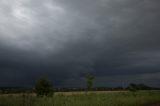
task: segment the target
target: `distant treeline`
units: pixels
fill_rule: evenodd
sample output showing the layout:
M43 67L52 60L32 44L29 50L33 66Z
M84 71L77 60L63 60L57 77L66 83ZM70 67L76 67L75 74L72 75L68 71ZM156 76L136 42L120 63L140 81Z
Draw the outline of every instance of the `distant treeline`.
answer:
M93 91L113 91L126 90L130 90L131 87L134 87L134 89L139 90L160 90L160 88L151 87L143 84L131 84L126 87L120 87L122 86L116 87L94 87L90 90ZM34 88L17 87L16 87L0 87L0 94L4 94L17 93L34 93ZM68 88L70 87L65 87L63 88L54 88L54 91L57 92L63 92L78 91L86 91L86 88L72 87Z
M160 90L160 88L151 87L143 84L131 84L126 87L120 87L122 86L114 87L95 87L91 88L91 91L115 91L126 90L130 90L131 87L134 87L134 89L139 90ZM56 88L55 91L58 92L63 92L78 91L86 91L86 88L80 88L76 87L78 88Z
M18 87L0 87L0 94L4 94L17 93L30 93L34 92L32 88Z

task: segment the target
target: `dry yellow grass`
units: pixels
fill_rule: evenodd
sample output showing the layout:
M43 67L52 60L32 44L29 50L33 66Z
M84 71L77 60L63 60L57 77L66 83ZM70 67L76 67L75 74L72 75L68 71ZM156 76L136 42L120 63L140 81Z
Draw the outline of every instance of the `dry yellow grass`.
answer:
M73 92L56 92L55 95L63 95L67 96L72 95L82 95L87 93L88 94L102 94L111 93L124 92L129 92L127 91L91 91L87 92L81 91L75 91Z

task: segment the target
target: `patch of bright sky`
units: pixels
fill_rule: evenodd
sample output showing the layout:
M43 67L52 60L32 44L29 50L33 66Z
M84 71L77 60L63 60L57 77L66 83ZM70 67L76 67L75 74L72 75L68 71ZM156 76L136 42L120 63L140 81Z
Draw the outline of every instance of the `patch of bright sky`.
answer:
M22 48L27 47L31 48L30 47L37 42L42 43L38 40L44 38L39 35L39 33L42 31L38 29L41 27L44 28L45 27L40 26L41 23L49 22L52 21L52 23L56 23L59 19L60 21L60 16L65 12L64 9L53 2L49 1L42 2L41 8L44 8L46 12L49 12L49 16L44 16L47 17L51 16L52 18L48 20L41 20L37 14L40 14L39 11L33 10L35 9L24 4L29 4L32 2L29 0L2 0L0 2L2 6L0 13L1 17L0 24L1 22L0 29L1 34L0 36L0 40L11 43L11 45L22 46ZM6 8L10 8L10 12L6 13L5 7ZM9 14L9 18L7 15L5 14ZM54 24L53 27L54 29ZM45 29L41 29L43 30ZM56 22L53 22L54 21Z

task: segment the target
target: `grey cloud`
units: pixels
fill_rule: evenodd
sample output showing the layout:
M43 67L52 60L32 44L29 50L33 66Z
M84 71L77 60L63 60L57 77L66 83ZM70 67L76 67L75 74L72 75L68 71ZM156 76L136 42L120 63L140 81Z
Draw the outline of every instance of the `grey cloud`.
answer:
M2 85L23 85L32 85L38 77L44 74L54 81L55 84L59 86L68 85L74 86L83 85L83 79L84 73L90 72L95 74L99 80L97 80L96 85L100 82L104 82L100 85L105 85L106 77L112 77L111 81L116 83L112 85L116 85L123 83L126 79L130 79L125 83L134 82L138 82L140 79L145 83L147 78L150 82L159 81L150 77L146 77L142 80L140 75L149 74L154 74L159 73L160 68L158 64L160 60L159 50L160 51L159 43L160 37L159 38L160 18L159 8L160 2L157 0L133 0L90 0L37 0L33 1L29 0L14 0L11 2L8 0L2 0L0 3L0 80L6 80ZM135 76L139 76L139 79L133 80ZM114 80L117 76L117 79L123 79L122 81ZM13 78L15 83L11 82ZM154 83L156 87L158 83Z

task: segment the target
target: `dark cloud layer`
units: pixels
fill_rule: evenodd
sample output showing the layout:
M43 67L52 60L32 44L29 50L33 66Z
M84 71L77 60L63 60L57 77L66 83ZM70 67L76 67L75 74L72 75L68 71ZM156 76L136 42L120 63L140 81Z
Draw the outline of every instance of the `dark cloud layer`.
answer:
M85 73L91 72L96 76L95 85L100 86L110 86L125 85L131 82L140 83L144 83L149 85L158 86L160 85L160 65L159 67L160 59L160 19L160 0L66 0L11 0L1 0L0 3L0 82L0 86L29 86L33 85L36 79L41 76L47 76L54 82L56 86L84 86L84 81L83 77Z

